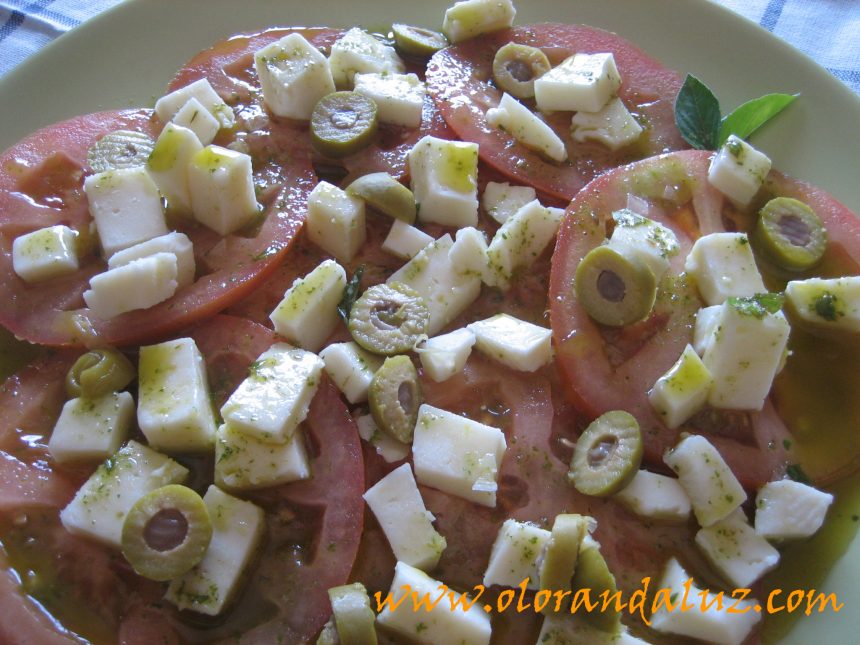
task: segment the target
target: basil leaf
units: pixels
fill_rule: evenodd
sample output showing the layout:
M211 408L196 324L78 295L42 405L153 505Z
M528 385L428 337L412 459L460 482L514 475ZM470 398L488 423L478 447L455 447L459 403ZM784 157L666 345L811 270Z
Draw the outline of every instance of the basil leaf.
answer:
M682 86L676 99L674 111L676 124L683 138L694 148L708 150L715 150L720 129L720 109L718 100L707 86L694 76L688 74Z
M799 95L777 93L765 95L747 102L738 107L722 119L719 133L718 146L722 146L732 133L742 139L746 139L761 126L775 116L793 102Z
M365 268L363 264L356 269L344 289L342 298L337 307L338 314L345 324L349 324L349 317L353 306L360 294L360 282Z

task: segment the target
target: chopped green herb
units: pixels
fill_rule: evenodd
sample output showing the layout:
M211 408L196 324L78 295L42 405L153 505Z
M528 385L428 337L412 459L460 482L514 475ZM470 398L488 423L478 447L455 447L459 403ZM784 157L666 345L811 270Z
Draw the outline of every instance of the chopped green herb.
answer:
M810 484L811 481L799 464L789 464L786 470L786 473L791 480L805 484Z
M353 275L345 287L342 298L337 308L338 314L345 324L349 324L349 318L352 307L360 295L360 286L361 278L364 272L365 267L361 264L355 271Z
M782 308L784 301L784 295L775 293L764 293L749 297L729 297L728 304L741 314L754 317L758 319L762 319L768 314L775 314Z

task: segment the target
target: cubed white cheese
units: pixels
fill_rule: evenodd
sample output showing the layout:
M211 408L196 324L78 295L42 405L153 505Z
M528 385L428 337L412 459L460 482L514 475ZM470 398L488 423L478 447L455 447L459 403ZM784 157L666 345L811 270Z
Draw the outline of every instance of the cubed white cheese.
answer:
M449 259L455 271L459 273L473 275L479 278L483 278L487 270L489 260L487 255L488 245L483 233L474 227L460 228L456 233L454 244L449 251Z
M747 297L767 291L757 268L747 235L743 233L726 233L709 234L696 240L685 262L685 269L695 280L700 293L707 305L717 305L722 303L729 297Z
M731 199L741 205L747 205L759 190L771 167L771 160L765 155L735 135L730 136L713 158L709 167L708 178L709 183Z
M13 269L17 275L27 282L32 283L75 272L79 266L76 249L77 232L64 224L44 228L16 237L13 242L12 257Z
M356 423L360 437L375 447L377 453L387 462L391 463L403 460L407 457L410 451L410 446L395 439L388 434L379 430L371 414L356 417Z
M502 97L498 106L487 110L486 115L487 123L492 127L501 129L513 136L519 143L538 152L550 160L562 162L568 158L564 143L548 124L540 118L527 107L505 92Z
M265 441L284 443L292 436L296 428L306 417L310 403L319 385L324 362L314 354L284 343L276 343L260 355L250 368L250 374L238 387L220 409L222 418L236 429Z
M516 13L512 0L463 0L456 3L445 11L442 28L443 32L451 43L457 43L483 34L492 32L512 26Z
M487 356L515 370L533 372L549 362L552 358L551 330L516 318L507 314L501 313L490 318L469 324L466 328L474 334L476 339L475 348Z
M173 296L178 287L178 264L176 255L172 253L156 253L95 275L90 279L90 288L83 293L83 300L96 316L106 319L129 311L151 307Z
M785 294L787 301L792 306L792 312L805 321L823 328L842 329L852 332L860 332L860 275L828 279L814 278L789 282L786 287Z
M383 363L383 358L365 350L352 341L348 342L330 344L321 351L319 355L325 363L325 371L351 404L367 401L369 387L374 375Z
M482 196L481 204L485 212L501 225L523 206L536 199L536 190L530 186L513 186L508 183L488 182L485 187Z
M221 126L220 122L209 112L197 98L191 97L179 111L175 114L171 120L173 124L190 129L197 137L202 145L207 145L211 143Z
M192 98L196 98L219 122L222 128L231 128L235 123L235 117L230 107L224 102L211 85L208 80L204 78L176 90L160 98L155 105L155 111L161 121L166 123Z
M352 85L354 77L357 73L402 73L405 68L403 62L397 54L394 48L385 44L374 36L358 27L352 27L341 38L332 45L329 57L329 63L335 84L340 88L348 88Z
M74 398L66 401L48 442L48 448L55 460L61 463L88 460L104 460L114 454L126 439L130 430L134 415L134 400L128 392L112 392L97 398Z
M691 510L691 501L677 479L645 470L639 470L629 484L614 496L633 512L642 517L671 521L683 522L689 517Z
M700 526L707 527L728 516L746 500L746 493L734 474L716 448L702 435L692 435L684 438L664 455L664 461L678 476L679 482L689 498Z
M261 488L307 479L312 475L302 432L298 429L287 442L278 444L266 442L238 430L226 422L217 429L215 443L215 483L223 488L241 490Z
M539 561L551 536L549 531L530 523L507 519L502 525L491 550L489 562L483 577L484 586L496 585L516 587L528 579L527 589L540 589Z
M180 609L188 609L207 615L216 615L221 612L234 596L243 573L254 557L265 530L265 515L263 510L254 504L228 495L212 484L203 498L209 512L213 530L211 541L202 561L185 574L171 581L164 597Z
M323 54L298 33L292 33L266 46L255 53L254 63L263 93L265 103L275 115L290 118L306 120L310 119L314 107L322 97L335 91L335 87L329 62Z
M337 307L341 300L346 283L346 271L335 260L325 260L307 275L294 281L270 316L275 331L295 345L312 352L317 352L336 328L339 320Z
M413 441L413 458L416 479L421 483L485 506L495 507L498 470L506 449L505 437L501 430L423 403L419 410Z
M88 176L83 185L88 199L90 211L95 221L104 254L108 258L116 252L133 245L168 233L158 188L144 167L135 167L107 171Z
M172 232L122 250L112 255L108 262L108 269L113 269L128 264L132 261L152 256L158 253L169 253L175 255L177 259L177 274L176 279L179 289L194 283L196 268L192 241L183 233L177 232Z
M349 195L343 190L325 181L320 181L309 196L306 228L310 240L342 263L349 263L355 256L366 238L365 205L363 200Z
M634 142L641 136L643 129L626 107L620 98L614 97L608 101L604 107L596 112L579 111L572 117L571 126L571 134L575 142L583 142L587 140L592 140L600 142L613 151L617 150Z
M407 260L412 258L428 245L434 241L433 237L425 233L419 229L400 220L394 220L390 230L382 244L383 250L402 259Z
M446 380L463 369L476 341L475 333L466 328L462 328L446 334L427 339L415 349L419 356L424 372L436 382L441 382Z
M776 567L779 561L779 552L774 548L750 526L742 509L736 509L732 514L708 527L700 529L695 536L696 543L714 567L718 571L737 588L748 588L764 574Z
M376 103L378 122L402 126L409 128L417 128L421 125L424 102L426 91L425 84L413 73L406 74L390 73L356 73L354 79L354 91L370 98Z
M610 246L626 257L636 258L651 269L658 283L669 267L670 259L678 254L680 248L675 234L668 228L648 218L642 216L628 209L623 209L612 213L615 226L609 242Z
M127 514L136 501L145 494L166 485L181 483L188 476L188 470L168 457L132 440L111 457L102 463L76 493L75 498L60 512L60 519L66 529L72 533L89 537L116 548L120 548L123 523Z
M221 235L228 235L249 224L260 215L260 207L256 200L251 159L249 155L211 144L191 156L188 169L189 190L194 217L198 221Z
M688 344L677 361L664 375L659 378L648 394L649 401L668 428L677 428L691 417L706 404L713 381L713 377L692 346Z
M408 161L411 177L411 186L418 208L418 221L426 223L433 223L460 228L468 226L476 226L478 209L477 186L478 144L441 139L428 135L417 142L409 153Z
M832 495L802 483L786 479L767 483L759 490L756 500L755 529L758 534L766 538L775 540L807 538L817 532L823 524L828 509L834 499Z
M534 88L537 107L541 111L553 111L557 110L599 112L617 92L621 85L621 79L612 53L597 53L593 54L577 53L535 80Z
M191 212L191 196L189 188L189 171L191 160L203 147L197 135L191 130L174 123L167 123L157 139L146 165L147 170L171 209L181 212Z
M722 309L722 305L712 305L712 306L701 308L696 314L696 320L694 328L694 333L693 346L697 353L701 356L711 341L721 315Z
M557 614L548 612L545 616L536 643L540 645L648 645L648 642L634 636L629 633L622 624L620 631L603 631L594 626L588 619L576 614L572 615Z

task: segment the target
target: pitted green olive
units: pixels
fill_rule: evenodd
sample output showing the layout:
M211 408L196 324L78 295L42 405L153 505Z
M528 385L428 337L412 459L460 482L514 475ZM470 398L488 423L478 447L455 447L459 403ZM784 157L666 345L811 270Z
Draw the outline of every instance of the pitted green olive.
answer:
M375 373L368 391L368 395L371 413L379 429L403 443L411 443L419 408L424 400L418 379L418 373L409 357L401 355L387 358L379 370Z
M645 264L629 258L607 245L601 245L591 250L581 261L575 273L575 295L587 312L594 320L602 324L612 326L621 326L635 322L644 318L650 313L656 298L657 286L654 274Z
M753 239L764 253L782 268L801 271L811 268L821 260L827 247L827 232L823 223L816 213L806 204L796 199L785 197L777 197L769 201L761 210Z
M66 389L69 397L77 397L96 398L110 393L123 390L135 377L135 368L126 356L117 350L110 348L102 348L88 351L77 359L67 374L66 379Z
M351 309L348 328L355 342L368 351L387 356L406 353L411 350L426 332L429 320L429 310L423 297L408 286L398 283L376 285L369 288L360 296Z
M372 99L356 92L340 91L325 95L315 106L311 116L310 127L312 144L319 153L332 158L341 158L356 152L369 145L375 136L378 125L376 104Z
M546 56L540 49L526 45L509 42L497 51L493 61L493 80L498 88L516 98L522 99L534 97L534 81L550 70L551 66Z
M577 440L568 475L570 481L579 492L593 496L609 496L622 489L633 477L641 464L643 445L639 424L632 415L624 411L617 410L605 413L592 422Z

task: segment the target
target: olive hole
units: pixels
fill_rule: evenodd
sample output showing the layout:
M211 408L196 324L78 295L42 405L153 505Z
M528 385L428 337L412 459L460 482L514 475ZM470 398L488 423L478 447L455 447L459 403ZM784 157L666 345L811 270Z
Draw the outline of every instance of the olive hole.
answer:
M152 549L159 552L169 551L181 545L186 538L188 531L188 522L184 514L176 508L167 508L160 510L150 518L144 529L144 542Z
M602 464L611 458L618 445L618 439L611 435L603 438L589 449L588 454L588 463L590 467L595 468L601 467Z
M795 215L785 215L780 218L779 225L780 232L785 239L794 246L805 247L811 242L811 230L807 223L801 218Z
M415 399L416 399L414 390L415 384L409 381L403 381L398 388L398 402L406 414L411 414L415 404Z
M615 303L622 302L626 294L626 289L624 281L614 272L607 270L602 270L598 276L596 285L599 293L606 300Z
M330 119L333 126L339 129L349 129L353 127L358 120L359 116L355 110L349 109L342 109L336 111L331 114Z
M515 60L511 60L506 63L506 69L514 79L520 82L526 82L532 79L534 75L531 65L521 60Z
M371 322L379 330L387 331L399 329L404 322L401 310L402 306L398 303L389 301L373 307L370 313Z

